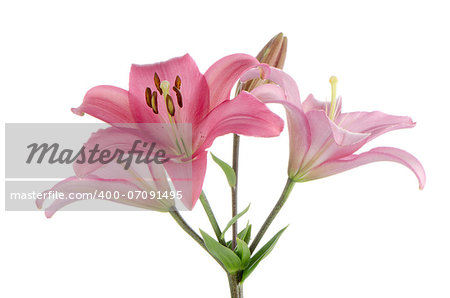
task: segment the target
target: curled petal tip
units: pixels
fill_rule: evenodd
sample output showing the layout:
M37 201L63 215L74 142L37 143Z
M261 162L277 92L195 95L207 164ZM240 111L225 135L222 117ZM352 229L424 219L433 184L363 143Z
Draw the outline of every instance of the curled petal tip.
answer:
M270 77L271 72L271 68L269 65L262 63L244 73L240 78L241 83L247 83L247 82L256 78L263 80ZM242 90L249 91L251 90L244 89Z
M38 209L42 209L43 204L43 200L41 199L37 199L35 202L36 206Z
M53 210L46 209L44 213L45 213L46 218L50 219L54 214L56 212Z
M71 111L75 114L80 116L84 116L85 113L78 107L79 108L71 108Z
M404 123L410 125L410 127L414 127L416 124L415 120L414 122L413 119L409 116L405 116L403 117L405 120L404 119Z
M419 190L421 190L421 192L424 188L426 183L426 179L425 174L424 175L419 181Z

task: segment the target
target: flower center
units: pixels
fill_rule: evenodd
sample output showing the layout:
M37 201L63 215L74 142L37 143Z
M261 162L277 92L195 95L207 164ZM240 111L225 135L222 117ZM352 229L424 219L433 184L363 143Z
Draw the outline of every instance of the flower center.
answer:
M170 82L166 80L161 81L159 75L155 72L154 76L154 80L155 86L158 91L160 95L162 95L166 104L167 114L168 112L169 119L172 123L173 118L175 115L175 106L172 98L170 94ZM158 107L158 100L157 102L158 93L155 91L151 91L150 87L146 87L145 94L147 104L153 111L155 114L159 114ZM181 79L177 74L173 88L173 90L176 94L178 106L181 108L183 107L183 103L181 91Z
M186 147L185 143L178 128L177 123L175 119L175 114L176 108L170 92L171 85L169 81L165 80L161 81L159 75L155 72L154 76L154 80L155 86L157 90L152 92L150 87L147 87L145 91L145 96L147 105L152 109L153 113L158 115L163 123L168 120L164 120L159 113L158 106L158 93L163 96L169 121L177 148L180 153L189 156L190 154ZM181 91L181 78L177 75L172 89L175 93L177 100L178 107L181 109L183 106L183 101Z
M333 121L336 115L336 108L337 104L336 95L336 88L338 80L335 76L331 76L329 80L329 81L331 85L331 98L330 109L328 115L331 121L332 120Z

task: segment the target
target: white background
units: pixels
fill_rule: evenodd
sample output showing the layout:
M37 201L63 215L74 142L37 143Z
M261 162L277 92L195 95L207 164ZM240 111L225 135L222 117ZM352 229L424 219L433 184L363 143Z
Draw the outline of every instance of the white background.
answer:
M339 77L338 92L343 96L344 111L381 110L387 113L411 116L418 123L414 129L392 132L370 143L365 149L380 146L393 146L408 150L421 160L427 172L427 186L420 192L414 175L404 167L391 163L373 164L322 180L296 185L291 197L270 230L271 235L285 225L291 224L276 248L245 283L246 297L450 297L450 215L448 133L450 112L449 9L445 1L315 1L308 4L277 0L248 2L142 1L2 1L0 5L0 89L2 122L94 122L94 118L74 116L69 109L80 104L85 92L94 85L107 84L127 88L130 63L152 63L190 52L202 71L222 56L238 52L254 54L274 35L282 30L290 39L285 70L297 80L303 99L311 92L321 99L329 98L329 75ZM60 212L48 221L41 212L2 212L0 216L0 297L229 297L227 279L221 268L178 228L169 215L153 212ZM286 179L287 137L285 131L281 137L273 139L242 138L240 189L240 210L252 201L251 209L241 225L248 219L258 228L277 199ZM229 218L230 194L221 172L210 160L204 189L223 227ZM231 136L217 139L211 150L224 160L231 161ZM192 225L212 232L199 203L193 212L184 214Z

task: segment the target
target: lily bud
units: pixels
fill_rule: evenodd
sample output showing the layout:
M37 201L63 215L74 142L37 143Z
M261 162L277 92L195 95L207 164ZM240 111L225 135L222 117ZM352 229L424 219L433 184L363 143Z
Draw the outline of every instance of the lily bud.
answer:
M261 50L256 57L261 63L264 63L277 68L282 69L284 65L286 56L287 48L287 37L282 35L284 33L279 33L270 40ZM267 80L255 79L250 81L249 81L244 84L240 83L238 87L237 92L238 93L243 90L250 91L259 86L263 84L268 82Z

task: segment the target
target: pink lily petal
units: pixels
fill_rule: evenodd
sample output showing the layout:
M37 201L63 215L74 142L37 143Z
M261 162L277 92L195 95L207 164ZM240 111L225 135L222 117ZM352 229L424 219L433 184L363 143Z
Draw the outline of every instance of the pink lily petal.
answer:
M248 69L259 64L259 61L254 57L244 54L235 54L224 57L215 63L206 71L205 76L206 79L210 88L210 100L209 111L224 101L230 99L230 94L231 90L241 75Z
M330 107L330 102L323 102L316 99L314 97L311 93L302 104L303 110L306 112L313 110L318 110L329 111ZM335 116L337 119L341 113L342 103L342 99L343 98L339 97L336 100L336 107Z
M420 189L424 188L426 182L426 178L424 169L420 162L415 157L409 153L400 149L389 147L379 147L358 155L352 155L341 159L328 161L313 169L306 174L300 181L306 181L329 176L343 172L359 166L374 162L383 161L390 161L399 163L409 168L416 176L418 180Z
M235 99L225 101L212 110L196 129L197 133L193 141L194 147L199 151L209 148L213 142L215 138L230 133L235 133L248 136L267 137L271 137L278 136L282 131L284 124L282 119L268 109L267 106L250 93L243 91Z
M148 86L153 91L157 91L154 80L155 73L157 73L161 81L167 80L170 84L171 88L169 93L176 102L177 97L173 89L177 75L181 80L181 86L180 90L182 95L183 107L176 106L175 111L175 117L178 123L195 123L207 113L209 105L209 93L208 85L205 78L200 72L196 64L189 54L187 54L181 57L174 58L165 62L146 65L132 65L130 75L129 87L131 111L138 123L150 123L169 122L165 101L162 95L158 94L157 98L159 114L157 115L153 113L151 108L147 105L145 97L145 91Z
M348 131L339 127L327 117L324 111L318 110L313 110L306 113L306 116L310 125L311 141L311 145L303 161L301 175L312 168L322 163L327 160L338 158L351 154L359 149L365 144L369 134L355 133Z
M415 126L415 124L410 117L389 115L381 112L376 111L374 112L359 112L345 113L336 118L336 122L341 127L353 132L366 133L370 133L369 141L380 135L393 130L405 128L411 128Z
M112 86L101 85L93 88L88 91L84 97L82 105L77 108L73 108L72 111L76 114L81 116L85 113L90 114L90 115L108 123L133 123L135 122L131 112L128 100L128 91Z
M275 83L281 87L285 91L286 95L286 100L292 103L302 109L298 87L293 78L286 73L281 70L269 66L264 64L260 64L259 66L248 71L241 77L241 81L245 82L252 79L260 78L262 73L263 78L271 81Z
M88 159L88 152L96 147L98 151L109 150L113 155L118 149L126 153L132 149L136 140L140 141L135 148L135 150L140 150L146 155L152 143L156 144L151 154L156 154L157 150L164 149L167 157L176 157L170 149L173 143L169 137L169 134L160 134L166 129L156 130L147 129L147 130L130 129L114 127L110 127L105 129L101 129L92 134L86 143L83 144L86 154L85 159ZM73 162L73 168L76 175L81 177L91 174L99 168L103 167L105 165L99 161L95 162L88 162L85 160L81 163L82 156L77 159L81 162ZM156 124L147 124L154 128ZM143 144L144 142L148 143L144 148ZM97 159L99 155L98 153L95 157ZM155 157L153 155L149 157L151 158Z
M311 144L311 136L309 124L305 114L298 106L286 100L286 96L283 90L279 86L272 84L265 84L253 89L252 94L265 103L273 103L282 104L286 111L288 126L290 137L290 153L288 172L290 176L294 175L300 167L307 152Z
M121 196L116 200L113 201L147 209L159 211L167 211L174 206L174 201L162 200L158 200L147 202L143 195L138 196L137 194L133 195L133 200L129 200L129 191L170 191L171 189L167 179L166 172L163 165L154 163L146 164L132 164L128 170L125 170L122 165L112 162L106 164L92 172L92 173L83 177L71 177L55 185L51 190L62 192L66 194L66 196L70 193L85 193L90 194L99 193L103 191L119 192ZM47 211L47 215L51 216L54 212L76 200L65 197L54 201ZM36 202L38 208L42 208L43 199ZM102 199L98 195L97 198Z
M361 133L349 131L343 128L336 125L337 124L329 119L328 118L330 128L331 128L332 133L334 141L338 146L349 146L360 142L364 140L368 141L367 140L370 135L369 133ZM319 113L323 115L323 111L318 111Z
M164 165L176 191L181 191L183 204L186 209L192 210L196 203L201 193L204 179L205 178L207 163L207 152L203 151L192 160L185 163L181 163L169 162Z
M103 165L85 176L83 177L101 177L102 179L117 180L123 180L131 183L144 190L158 190L163 191L170 190L167 174L165 167L166 163L162 164L158 164L153 162L149 163L139 163L133 162L128 169L125 169L123 165L112 162ZM173 175L176 179L179 176Z
M51 190L61 192L67 195L70 193L75 193L94 194L103 191L119 192L121 196L117 200L113 199L110 201L147 209L164 212L165 211L169 211L171 207L168 202L160 200L138 199L128 199L127 195L129 191L140 191L144 190L127 180L115 179L103 179L95 176L81 177L70 177L55 185ZM45 210L45 214L48 218L52 217L55 212L68 205L79 200L66 197L61 199L57 199ZM42 207L42 202L41 202L38 207Z

